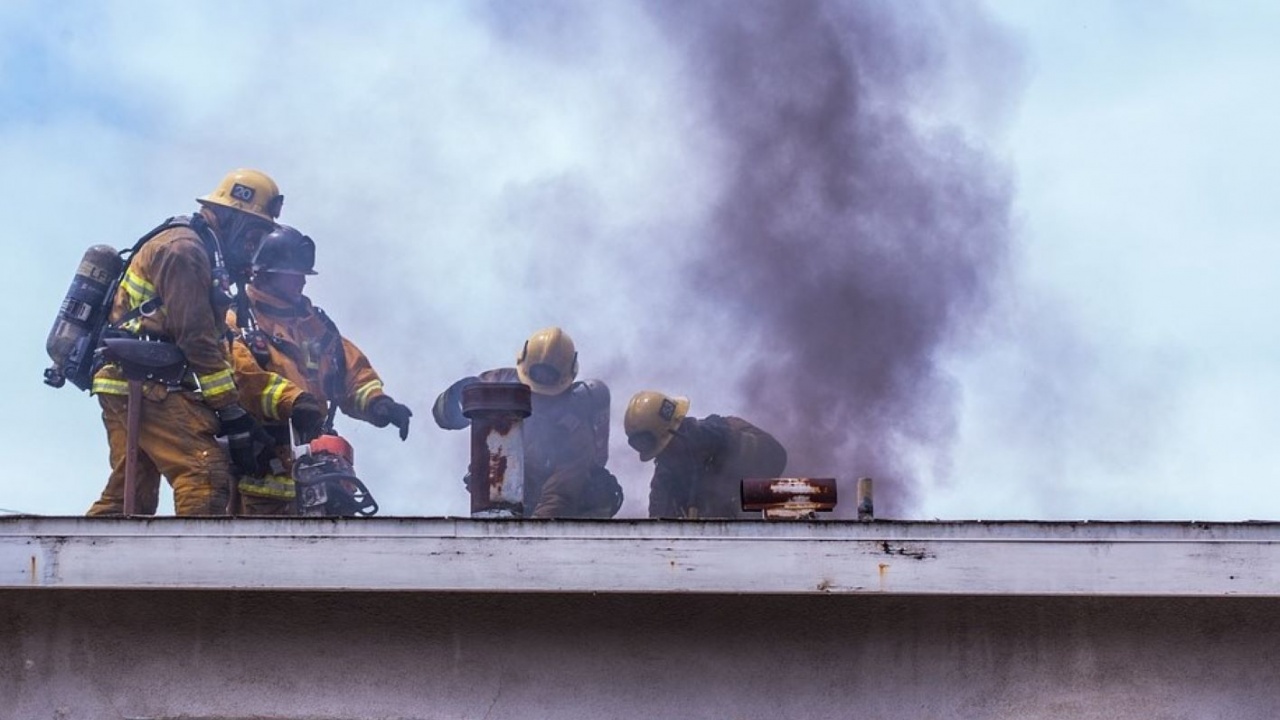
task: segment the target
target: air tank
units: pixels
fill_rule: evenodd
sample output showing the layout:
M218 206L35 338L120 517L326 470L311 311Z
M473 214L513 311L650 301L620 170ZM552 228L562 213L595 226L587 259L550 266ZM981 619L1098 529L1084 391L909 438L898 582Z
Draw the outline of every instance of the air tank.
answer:
M64 298L46 342L46 350L54 364L45 371L45 382L54 387L61 387L67 378L83 389L88 389L93 348L101 327L103 316L109 310L103 306L113 283L118 279L124 264L118 252L108 245L94 245L85 252Z

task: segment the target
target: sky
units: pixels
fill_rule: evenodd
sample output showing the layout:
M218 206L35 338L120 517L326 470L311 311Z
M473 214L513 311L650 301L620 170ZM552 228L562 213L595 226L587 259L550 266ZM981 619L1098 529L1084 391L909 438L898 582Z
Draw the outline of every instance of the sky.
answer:
M526 336L559 324L577 341L583 376L605 380L613 393L610 467L626 488L622 517L644 516L650 471L626 445L620 428L627 398L646 388L690 397L692 415L736 414L777 435L790 452L788 474L835 477L849 499L857 477L874 477L880 516L928 519L1246 520L1280 519L1280 344L1269 320L1280 299L1280 254L1267 221L1280 160L1280 100L1264 90L1280 61L1280 9L1263 2L814 2L571 2L197 3L14 1L0 5L0 185L5 201L11 335L0 358L0 451L11 467L0 482L0 509L47 515L81 515L98 495L109 468L97 402L75 389L43 386L44 341L84 248L100 242L123 248L167 216L189 212L229 169L252 166L273 175L286 197L282 219L316 238L319 260L307 292L369 356L394 397L415 410L409 441L346 417L337 426L356 446L356 468L389 516L465 515L466 433L436 429L429 415L434 396L459 377L511 364Z

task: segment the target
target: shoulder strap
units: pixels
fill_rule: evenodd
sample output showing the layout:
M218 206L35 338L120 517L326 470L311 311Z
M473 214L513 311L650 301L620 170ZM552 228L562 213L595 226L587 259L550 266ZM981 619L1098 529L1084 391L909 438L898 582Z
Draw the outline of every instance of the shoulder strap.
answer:
M270 362L270 346L272 338L259 328L255 327L251 329L244 329L237 334L241 340L250 351L258 365L265 370Z
M584 390L584 401L580 410L582 420L590 426L595 444L595 460L598 465L603 466L607 463L609 452L609 408L611 397L608 387L602 382L596 380L578 381Z
M124 262L120 274L121 279L129 268L135 256L147 242L166 230L176 227L189 227L196 231L204 241L206 234L201 232L201 226L207 233L207 226L201 218L198 223L190 216L172 216L137 240L133 247L118 253ZM163 306L163 300L159 295L129 311L114 323L109 324L111 328L116 329L139 317L153 314ZM104 309L107 314L113 305L115 296L120 282L113 283L104 301Z
M331 351L333 368L331 375L325 379L326 391L329 401L329 406L325 426L330 431L339 406L339 399L345 395L347 375L347 368L345 348L341 334L335 324L322 309L313 305L314 310L327 328L333 338Z
M164 231L174 227L190 227L194 228L192 217L183 215L170 217L140 238L131 249L127 251L126 261L131 261L134 254L138 252L145 243ZM126 256L122 253L122 257Z

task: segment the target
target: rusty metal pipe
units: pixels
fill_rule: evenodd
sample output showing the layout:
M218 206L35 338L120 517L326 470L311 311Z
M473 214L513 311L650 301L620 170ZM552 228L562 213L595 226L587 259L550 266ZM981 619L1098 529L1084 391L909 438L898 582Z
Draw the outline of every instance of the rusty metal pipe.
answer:
M741 506L744 511L761 511L763 519L814 519L817 512L829 512L835 508L837 500L837 486L834 478L807 478L746 478L741 481Z
M856 490L856 503L858 521L874 521L873 489L872 488L872 479L868 477L863 477L858 480Z
M471 449L469 487L472 518L518 518L524 515L523 495L524 489L524 446L522 420L532 414L530 387L519 383L475 383L464 388L462 394L462 412L471 422Z

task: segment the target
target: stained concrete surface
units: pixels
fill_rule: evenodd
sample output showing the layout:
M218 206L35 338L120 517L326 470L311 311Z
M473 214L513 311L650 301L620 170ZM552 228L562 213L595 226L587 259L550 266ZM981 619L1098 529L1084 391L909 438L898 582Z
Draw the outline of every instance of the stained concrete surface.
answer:
M192 591L80 591L0 590L0 716L17 719L94 720L125 718L298 718L336 720L459 718L861 718L869 720L926 720L930 718L1248 720L1280 717L1280 600L1272 598L1182 598L881 596L360 593Z

